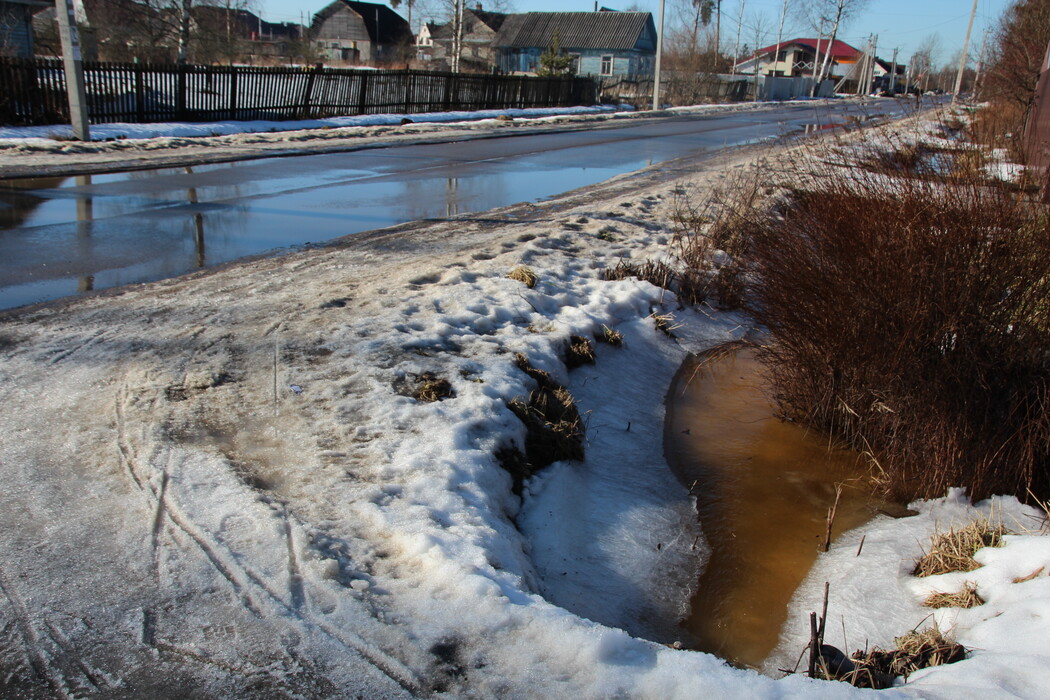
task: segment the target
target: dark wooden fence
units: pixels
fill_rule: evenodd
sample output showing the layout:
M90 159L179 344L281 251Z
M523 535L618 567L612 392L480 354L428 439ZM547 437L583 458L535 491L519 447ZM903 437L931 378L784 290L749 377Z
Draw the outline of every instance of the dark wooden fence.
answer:
M310 67L299 68L84 62L88 114L92 123L241 120L284 120L367 114L594 105L597 97L595 82L584 78L544 78L404 70L363 70ZM53 124L69 121L65 79L61 59L0 59L0 123L11 125Z

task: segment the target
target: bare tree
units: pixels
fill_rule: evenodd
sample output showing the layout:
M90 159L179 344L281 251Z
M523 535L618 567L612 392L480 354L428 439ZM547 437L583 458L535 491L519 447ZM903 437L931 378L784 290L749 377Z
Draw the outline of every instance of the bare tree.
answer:
M940 50L940 36L935 33L925 36L911 56L910 64L912 85L923 93L928 89L930 77L934 70Z
M866 7L868 0L813 0L797 6L802 15L814 28L826 26L831 26L828 43L818 72L816 73L813 94L816 95L822 81L826 78L830 68L830 63L834 45L839 31L861 11Z

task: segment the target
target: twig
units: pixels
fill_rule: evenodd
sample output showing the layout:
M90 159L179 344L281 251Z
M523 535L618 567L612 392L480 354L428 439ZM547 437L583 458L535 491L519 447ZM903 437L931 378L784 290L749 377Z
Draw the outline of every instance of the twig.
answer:
M825 582L823 599L822 610L819 622L818 635L818 644L822 645L824 641L824 636L830 586L829 582Z
M856 556L859 557L861 553L866 537L866 535L865 534L861 539L857 549Z
M816 612L810 612L810 627L811 631L810 646L810 652L808 670L808 676L812 679L815 675L818 651L817 634L817 629Z
M836 484L836 497L833 505L829 510L826 526L826 534L823 549L825 553L829 551L832 537L832 529L842 491L842 483Z

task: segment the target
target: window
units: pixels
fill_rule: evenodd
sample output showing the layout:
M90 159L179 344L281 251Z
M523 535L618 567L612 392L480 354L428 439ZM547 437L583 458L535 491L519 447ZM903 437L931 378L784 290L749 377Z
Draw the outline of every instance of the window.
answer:
M600 74L604 76L612 75L613 67L613 56L610 55L606 56L601 56L601 65Z
M780 50L777 57L777 61L780 62L785 61L787 57L787 50Z
M578 75L579 73L581 57L579 54L570 54L570 68L573 75Z

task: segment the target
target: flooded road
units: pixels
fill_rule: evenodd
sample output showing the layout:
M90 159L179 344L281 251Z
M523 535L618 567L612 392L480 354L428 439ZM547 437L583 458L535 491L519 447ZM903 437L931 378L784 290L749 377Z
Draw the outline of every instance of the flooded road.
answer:
M792 596L816 560L825 537L827 511L834 504L836 484L843 484L834 524L834 536L867 522L883 505L864 483L865 466L857 453L832 447L827 438L774 417L775 408L761 375L761 367L750 351L742 351L704 364L684 367L669 397L665 448L669 462L695 495L703 532L713 551L685 626L697 641L696 648L716 654L737 665L757 667L774 648Z
M481 139L454 143L402 146L335 154L314 155L76 177L0 181L0 308L8 308L114 286L165 278L237 259L416 220L441 219L523 202L535 202L654 164L805 130L808 125L841 123L848 115L882 113L903 109L894 100L882 100L871 106L817 103L719 115L658 118L586 131Z

